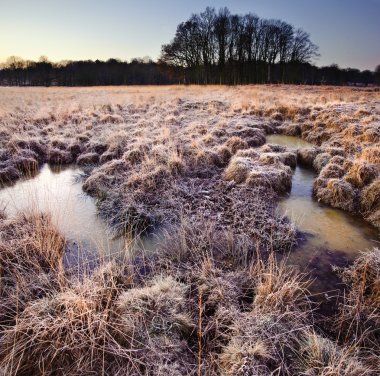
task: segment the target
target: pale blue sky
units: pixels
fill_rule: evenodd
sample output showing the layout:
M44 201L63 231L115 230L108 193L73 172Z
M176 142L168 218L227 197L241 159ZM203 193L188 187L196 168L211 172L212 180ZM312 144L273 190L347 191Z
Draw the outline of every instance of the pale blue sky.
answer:
M20 56L27 59L36 59L42 55L46 55L53 61L68 59L107 59L111 57L126 59L149 56L155 59L159 56L161 44L168 42L173 37L177 24L187 19L192 13L203 11L207 5L217 7L226 6L234 13L242 13L253 12L264 18L280 18L311 33L312 40L320 47L321 57L315 62L319 65L326 65L336 63L343 67L349 66L373 70L380 61L380 0L239 0L229 1L211 0L207 1L193 0L159 0L155 1L137 0L0 0L0 61L11 55Z

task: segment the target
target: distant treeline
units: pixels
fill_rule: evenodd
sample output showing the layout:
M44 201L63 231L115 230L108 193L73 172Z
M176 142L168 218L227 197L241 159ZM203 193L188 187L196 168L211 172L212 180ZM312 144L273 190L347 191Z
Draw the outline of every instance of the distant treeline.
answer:
M150 85L171 84L178 83L178 80L174 80L170 78L164 65L149 60L135 59L128 63L115 59L110 59L106 61L93 61L89 60L85 61L71 61L56 63L49 62L44 56L38 62L30 61L25 61L19 58L11 57L0 71L0 84L14 86L84 86L107 85Z
M192 15L187 21L178 25L174 38L170 43L162 46L161 56L157 62L147 59L135 59L130 62L113 59L105 61L67 61L53 64L44 56L38 62L28 61L15 57L10 57L0 68L0 85L35 86L147 85L174 84L224 84L281 83L301 84L358 85L380 84L380 66L373 72L368 70L362 71L353 68L341 69L336 65L317 67L311 63L318 54L318 48L310 39L310 35L301 29L297 29L284 21L261 19L254 14L240 15L231 14L227 8L222 8L218 12L213 8L208 7L204 12Z

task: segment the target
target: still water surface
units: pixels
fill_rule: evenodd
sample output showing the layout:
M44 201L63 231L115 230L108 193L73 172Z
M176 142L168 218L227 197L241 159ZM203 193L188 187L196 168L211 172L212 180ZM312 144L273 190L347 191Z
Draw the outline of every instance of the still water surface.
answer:
M34 177L17 181L14 185L6 187L0 190L0 205L5 206L6 215L11 216L24 211L36 211L50 213L54 222L65 237L76 241L80 246L111 251L115 251L122 246L120 240L113 239L112 234L108 227L97 215L95 201L83 192L79 177L83 170L72 166L66 167L55 167L45 164L42 168Z
M74 262L80 258L117 255L137 246L147 249L154 247L154 239L150 237L138 238L133 240L122 237L115 237L107 225L97 214L95 200L83 192L80 176L83 172L80 168L73 166L58 167L45 164L35 176L19 180L13 185L0 187L0 207L5 209L7 216L11 217L21 212L28 211L34 211L50 213L53 221L62 233L70 242L68 253L75 253L70 256Z
M98 216L94 199L83 192L81 179L77 179L83 171L75 166L61 167L52 167L46 164L35 176L18 181L14 185L0 187L0 207L4 207L9 217L21 212L31 210L50 213L54 222L66 238L71 240L76 249L103 255L110 255L124 252L131 247L131 242L123 237L115 238L105 222ZM362 251L379 245L379 231L358 217L337 209L331 208L316 201L312 195L313 182L316 176L312 170L297 166L293 176L293 182L290 194L280 200L278 210L293 220L299 230L306 235L306 240L288 256L288 263L297 265L302 269L311 269L319 271L319 283L328 285L331 264L337 264L343 258L351 262ZM312 145L296 137L277 135L267 136L267 142L287 146L291 150ZM157 238L153 237L136 238L134 244L149 250L156 246Z
M331 265L342 265L346 262L351 262L363 251L370 249L375 246L380 246L380 235L378 230L359 217L338 209L333 208L318 202L312 195L313 185L316 175L313 170L298 166L294 171L291 193L280 200L278 207L280 213L289 217L300 231L306 235L306 239L301 246L291 252L288 257L288 264L296 265L303 271L309 272L318 279L314 285L314 290L324 291L331 287L331 280L334 276ZM309 147L313 145L295 137L278 135L267 137L267 142L286 146L291 149L296 149L302 147Z

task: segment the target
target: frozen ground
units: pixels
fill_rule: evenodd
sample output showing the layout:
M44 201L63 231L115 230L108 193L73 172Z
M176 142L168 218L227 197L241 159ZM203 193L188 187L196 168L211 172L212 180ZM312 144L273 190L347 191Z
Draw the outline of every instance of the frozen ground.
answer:
M0 217L1 304L0 309L0 370L7 374L92 374L102 368L104 374L167 375L199 374L212 375L378 375L380 347L378 328L380 324L378 289L380 279L379 252L376 248L362 256L352 268L339 271L347 287L342 306L335 300L329 317L315 316L313 302L303 276L276 262L272 252L290 252L302 238L290 220L279 215L276 207L280 197L290 191L295 164L302 164L317 171L312 194L320 201L360 216L375 226L380 227L380 92L373 89L283 86L213 87L174 87L60 88L0 88L0 180L7 185L26 175L31 174L44 163L52 165L77 164L86 171L82 188L97 199L97 211L118 233L129 236L160 226L170 230L154 252L126 249L123 263L100 264L98 269L84 276L68 275L62 267L66 241L46 215L27 213L16 218ZM296 149L266 143L266 136L274 133L297 136L315 145Z

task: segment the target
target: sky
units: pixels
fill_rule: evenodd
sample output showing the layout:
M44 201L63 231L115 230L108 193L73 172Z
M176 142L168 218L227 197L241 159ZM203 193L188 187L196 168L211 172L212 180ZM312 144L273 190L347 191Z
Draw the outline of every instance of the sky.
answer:
M28 59L36 60L42 55L48 56L51 61L82 59L98 59L119 58L123 60L148 56L154 59L159 57L161 45L169 42L173 38L177 25L188 18L191 14L201 12L208 6L218 8L227 6L232 13L244 14L250 11L264 18L277 18L302 28L311 34L311 40L319 46L321 56L314 62L320 66L335 63L342 67L351 67L374 70L380 62L380 0L211 0L205 1L193 0L20 0L0 0L0 62L13 55Z

